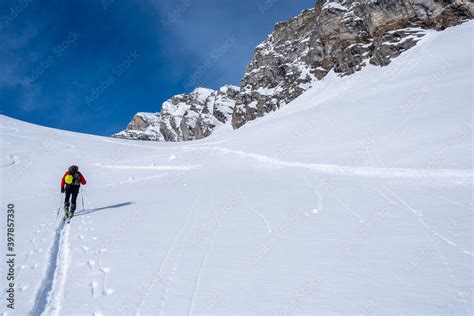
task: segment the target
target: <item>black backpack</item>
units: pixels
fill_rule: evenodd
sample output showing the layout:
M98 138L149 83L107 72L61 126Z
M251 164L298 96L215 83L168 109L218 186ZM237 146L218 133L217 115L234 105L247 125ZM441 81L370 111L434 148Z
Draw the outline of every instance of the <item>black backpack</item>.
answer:
M73 177L72 181L73 182L69 184L71 185L75 185L79 186L81 183L81 177L78 171L78 167L74 165L68 168L68 174L72 176Z

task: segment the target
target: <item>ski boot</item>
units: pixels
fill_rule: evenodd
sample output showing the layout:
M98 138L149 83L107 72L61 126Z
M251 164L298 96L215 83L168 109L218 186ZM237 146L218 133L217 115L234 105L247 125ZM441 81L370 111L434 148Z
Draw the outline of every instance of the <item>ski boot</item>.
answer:
M69 207L67 204L64 208L64 221L66 221L69 217L70 219L70 214Z

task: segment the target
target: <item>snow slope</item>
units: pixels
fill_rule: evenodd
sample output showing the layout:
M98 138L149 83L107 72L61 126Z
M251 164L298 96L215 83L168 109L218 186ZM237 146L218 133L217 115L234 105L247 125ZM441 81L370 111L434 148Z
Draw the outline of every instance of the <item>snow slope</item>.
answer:
M413 48L384 68L370 67L343 79L331 75L286 107L236 131L220 130L207 139L188 143L160 143L127 141L54 130L0 116L2 204L15 203L16 225L17 278L15 314L176 315L199 314L260 314L375 313L471 314L473 274L472 161L472 50L465 45L472 41L473 21L441 32L430 32ZM60 178L69 164L78 164L88 181L79 200L78 215L66 227L57 218ZM3 281L5 264L0 265Z

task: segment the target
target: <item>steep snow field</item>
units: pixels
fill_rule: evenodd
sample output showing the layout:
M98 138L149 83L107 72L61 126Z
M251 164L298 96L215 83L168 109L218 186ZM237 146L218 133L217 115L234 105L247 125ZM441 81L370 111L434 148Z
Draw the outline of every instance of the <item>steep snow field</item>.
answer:
M212 314L419 313L472 314L473 256L472 183L473 179L472 116L472 49L473 21L441 32L429 32L415 47L383 68L371 66L352 76L340 78L331 75L283 109L234 131L222 128L206 140L184 143L155 143L117 140L45 128L0 116L2 207L15 203L17 277L15 314L175 315ZM57 218L60 178L70 164L78 164L89 183L83 188L84 209L79 195L78 213L69 226ZM6 265L2 264L2 310L6 310L4 290Z

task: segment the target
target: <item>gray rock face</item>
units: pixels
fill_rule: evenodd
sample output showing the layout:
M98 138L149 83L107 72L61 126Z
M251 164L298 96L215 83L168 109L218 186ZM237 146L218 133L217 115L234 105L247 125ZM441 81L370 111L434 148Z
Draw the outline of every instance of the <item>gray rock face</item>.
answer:
M204 138L210 135L217 126L227 123L230 119L235 105L235 98L239 92L239 88L232 86L224 86L218 90L214 90L203 88L197 88L192 93L179 95L173 97L163 103L161 112L157 113L137 113L124 131L113 135L113 137L131 139L157 141L185 141Z
M474 4L466 0L443 1L435 0L411 0L395 1L373 0L334 0L320 2L314 9L304 11L298 16L287 22L277 23L274 31L263 43L258 46L241 83L241 92L233 112L232 123L234 128L239 128L247 122L253 120L290 102L311 86L314 81L324 78L328 72L332 70L341 76L349 75L361 69L369 63L375 65L384 66L389 64L391 60L415 45L423 33L422 29L431 29L440 30L472 18L474 13Z
M233 128L239 128L248 122L286 105L312 86L315 81L323 79L331 70L340 76L346 76L360 70L367 65L385 66L402 53L415 45L424 34L424 29L440 30L474 18L474 3L466 0L403 0L399 1L379 0L330 0L319 2L315 8L304 11L288 21L276 24L274 32L261 44L256 48L253 59L247 68L239 88L227 86L217 91L199 88L189 94L178 95L165 102L160 113L138 113L125 131L118 133L115 137L164 141L183 141L203 138L211 134L217 125L231 123Z

